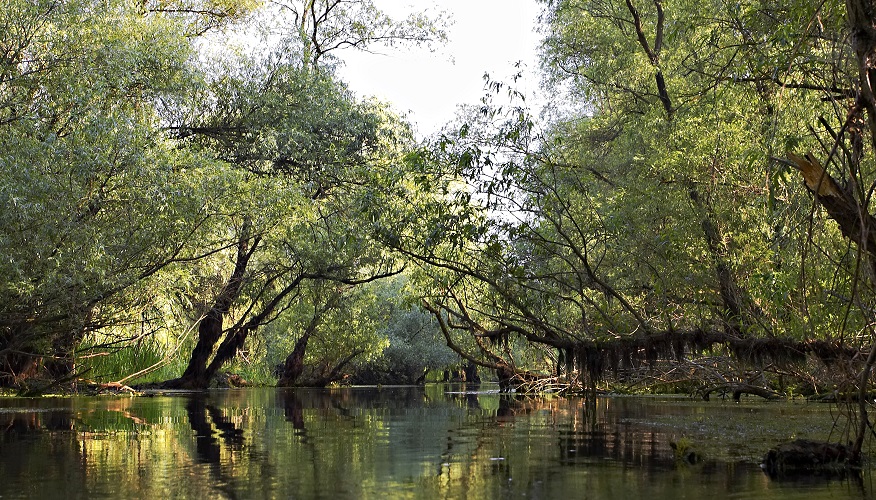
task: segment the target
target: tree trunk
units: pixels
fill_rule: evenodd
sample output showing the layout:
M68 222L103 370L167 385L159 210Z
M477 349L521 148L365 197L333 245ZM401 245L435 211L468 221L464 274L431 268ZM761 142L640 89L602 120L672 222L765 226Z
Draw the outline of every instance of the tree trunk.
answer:
M804 176L808 188L816 194L816 198L827 210L829 215L836 220L845 236L856 242L870 264L868 276L873 281L873 264L876 253L876 222L870 213L867 198L856 199L853 192L843 189L831 178L810 154L804 159L788 155ZM857 57L859 75L858 94L848 120L869 124L871 152L876 151L876 95L872 84L876 76L876 11L873 0L847 0L846 4L851 46ZM864 367L859 374L859 425L852 451L852 460L858 460L861 455L864 438L871 428L864 396L870 383L870 374L876 359L876 350L873 345L876 338L871 330L870 352ZM854 172L860 172L857 165L853 163ZM861 115L866 113L866 123ZM812 181L817 174L817 182Z
M257 329L277 308L282 301L290 294L297 289L301 282L307 278L319 278L320 274L300 274L270 300L259 313L253 316L245 322L242 320L230 328L212 360L205 370L204 377L208 380L214 377L221 367L235 356L243 347L248 334Z
M19 386L28 379L34 377L38 374L40 357L31 347L23 348L17 340L22 337L21 328L17 328L8 335L0 335L0 387Z
M307 345L310 338L316 331L324 314L334 306L341 295L339 294L327 300L327 302L321 309L314 311L314 314L301 337L297 341L292 351L286 358L281 376L278 381L277 387L286 387L295 385L298 378L303 372L304 367L303 360L306 353Z
M475 363L468 361L464 368L465 378L467 383L472 384L481 384L481 379L478 373L478 367Z
M346 375L342 371L351 361L366 351L359 349L344 358L333 368L326 373L315 378L310 385L314 387L325 387L332 383L345 379Z
M233 328L228 334L217 350L212 360L207 367L204 373L204 377L208 380L212 379L226 362L232 359L243 347L248 334L252 330L248 325L238 328Z
M200 322L198 330L198 342L192 353L191 357L186 369L181 377L175 381L170 381L167 385L190 388L206 388L210 380L206 374L206 368L215 344L222 334L223 319L226 312L214 306Z
M748 311L744 305L745 294L737 282L730 267L728 251L724 243L722 235L715 221L716 216L712 207L709 202L702 199L696 187L691 184L689 188L689 196L696 208L703 213L703 219L701 223L708 250L712 257L723 309L722 313L728 334L743 336L750 326L748 319Z
M44 368L49 377L55 380L70 378L75 373L75 353L90 327L95 306L89 306L80 309L78 314L73 315L73 317L82 319L71 324L69 329L56 337L53 341L52 346L51 356L44 360Z
M304 368L303 361L309 339L313 331L305 333L296 343L291 353L286 358L283 367L282 374L277 384L278 387L286 387L293 386L302 373Z
M232 305L239 295L245 279L246 269L251 258L261 238L250 236L251 226L250 219L245 219L238 242L234 270L211 308L200 322L198 328L198 341L192 353L188 366L180 378L165 382L164 387L202 389L208 387L211 374L207 369L207 365L216 343L223 333L223 322Z

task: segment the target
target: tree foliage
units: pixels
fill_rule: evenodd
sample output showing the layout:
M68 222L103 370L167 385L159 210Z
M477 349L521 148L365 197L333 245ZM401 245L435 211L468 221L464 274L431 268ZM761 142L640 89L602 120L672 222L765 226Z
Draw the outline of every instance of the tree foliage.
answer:
M163 268L186 255L187 242L212 216L191 176L179 175L183 166L210 176L195 154L176 150L154 131L159 118L149 103L158 96L183 91L189 46L173 18L147 18L114 1L97 6L89 2L7 2L3 8L0 71L2 146L0 196L7 209L3 211L2 327L0 334L0 357L5 381L28 374L37 354L49 353L64 360L87 333L123 320L139 300L138 288Z
M696 359L727 355L748 375L725 374L725 380L799 373L805 362L830 367L843 387L866 386L860 353L870 350L872 281L869 277L869 165L872 145L867 142L867 86L861 84L862 47L872 8L860 7L857 25L841 3L772 5L756 2L545 1L542 65L552 90L568 98L554 100L539 122L521 101L494 106L493 95L519 96L512 85L488 80L485 103L461 118L454 132L437 138L411 161L422 174L418 211L392 214L379 223L385 242L421 264L428 286L423 295L450 343L463 356L523 381L535 370L571 373L592 388L607 376L636 381L641 368L663 368L661 373L697 373ZM531 354L547 346L541 356L519 356L520 341ZM815 392L830 381L807 380ZM800 187L800 171L810 191ZM814 150L814 157L793 153Z
M230 29L254 12L255 2L27 2L9 1L1 11L0 124L3 128L0 197L9 210L3 212L0 354L2 384L21 384L45 367L58 379L74 374L75 359L118 352L148 336L193 355L182 380L197 387L238 353L249 334L290 310L305 283L329 280L347 287L396 272L399 267L372 241L358 220L367 205L369 192L379 188L402 144L410 140L409 130L381 103L358 102L322 61L332 48L347 43L364 48L373 43L421 42L443 34L422 15L398 23L376 10L370 2L309 2L295 14L309 26L307 40L291 36L273 41L275 48L254 55L205 49L198 37L210 31ZM335 31L353 21L353 32ZM198 343L184 340L193 330Z
M326 383L355 371L417 380L425 370L461 362L495 370L500 380L523 384L548 375L594 389L606 380L633 385L657 374L702 379L704 396L716 390L708 381L774 389L770 382L790 375L814 393L834 384L863 400L871 377L876 264L872 223L876 101L871 85L874 19L871 1L766 3L761 1L544 0L542 62L546 88L554 95L538 119L511 82L486 79L482 105L466 108L453 126L417 146L408 125L382 103L358 100L335 73L341 47L369 50L443 41L443 17L417 13L397 21L366 0L281 2L264 5L247 1L150 2L5 0L0 16L0 203L0 329L0 385L23 385L42 370L56 380L78 376L76 360L110 377L90 356L128 353L147 342L189 359L167 384L202 388L226 365L283 364L282 384ZM244 27L268 33L252 51L203 36ZM808 372L812 365L831 376L818 381ZM404 272L405 287L383 279Z

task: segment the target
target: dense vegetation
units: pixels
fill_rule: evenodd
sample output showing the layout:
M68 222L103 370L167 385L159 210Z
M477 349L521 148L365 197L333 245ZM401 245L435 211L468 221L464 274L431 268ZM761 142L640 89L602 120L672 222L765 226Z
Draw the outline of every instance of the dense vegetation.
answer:
M32 390L36 382L153 380L167 387L202 388L229 366L249 378L319 386L341 380L414 382L434 369L488 367L504 384L596 388L685 387L706 397L715 391L769 395L798 392L856 397L861 425L852 430L859 450L868 425L865 401L875 359L876 222L869 208L876 182L876 97L870 83L876 72L876 8L871 1L784 2L543 0L542 71L553 99L537 120L511 82L488 81L484 103L463 113L445 132L418 143L406 123L384 104L357 99L337 76L336 48L441 42L443 20L417 15L393 21L368 0L259 3L242 0L206 0L132 3L116 0L3 0L0 17L0 230L0 385Z

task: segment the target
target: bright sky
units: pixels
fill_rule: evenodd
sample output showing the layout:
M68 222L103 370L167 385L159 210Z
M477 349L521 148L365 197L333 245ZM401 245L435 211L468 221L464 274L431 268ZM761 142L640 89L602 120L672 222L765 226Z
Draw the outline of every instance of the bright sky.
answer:
M381 49L382 54L370 54L348 49L338 54L346 61L340 75L360 97L373 96L392 103L397 112L404 113L415 126L419 136L429 135L454 118L457 106L461 104L478 104L484 93L484 73L489 73L493 79L507 82L515 72L514 63L521 60L525 63L531 76L524 91L534 91L537 87L537 47L540 37L535 31L540 8L536 0L375 0L376 5L394 18L403 18L411 11L446 11L454 23L448 27L448 43L434 52L416 48Z

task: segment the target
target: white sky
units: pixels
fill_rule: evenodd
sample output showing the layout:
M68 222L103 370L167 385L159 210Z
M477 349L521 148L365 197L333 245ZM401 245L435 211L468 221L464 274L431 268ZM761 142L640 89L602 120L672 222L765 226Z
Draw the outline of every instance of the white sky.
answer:
M380 55L346 49L338 54L345 62L339 74L360 97L373 96L392 103L397 112L405 114L421 137L431 134L453 119L459 104L478 104L484 93L483 73L489 73L493 79L507 82L515 72L514 63L523 60L531 77L523 91L536 91L538 81L536 56L539 35L535 32L540 5L534 0L375 0L376 6L395 18L404 18L408 12L424 10L445 11L450 15L453 24L447 28L448 42L434 52L416 48L398 48L380 49Z

